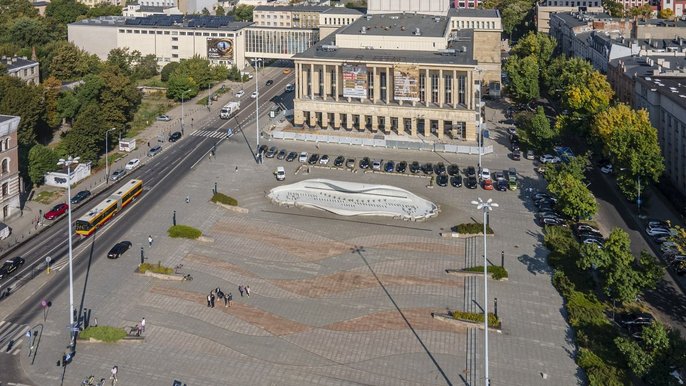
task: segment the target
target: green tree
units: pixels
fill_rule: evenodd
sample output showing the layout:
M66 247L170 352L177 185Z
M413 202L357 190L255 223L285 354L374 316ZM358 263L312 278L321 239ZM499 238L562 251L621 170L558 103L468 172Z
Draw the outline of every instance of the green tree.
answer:
M253 12L255 7L253 6L243 4L239 4L234 8L230 14L234 16L237 20L242 21L253 21Z
M170 62L164 66L160 72L160 77L162 82L166 82L168 81L171 74L179 67L180 63L178 62Z
M650 369L654 364L653 358L635 341L624 337L618 337L614 339L615 344L620 352L626 360L628 366L635 375L639 377L642 377L647 374Z
M569 174L579 181L584 181L586 178L585 174L591 165L590 158L592 153L588 152L589 153L578 155L574 157L570 157L567 161L553 165L552 167L546 168L545 175L546 180L550 181L554 180L559 176L563 174Z
M608 109L614 93L605 76L596 71L594 71L589 74L577 74L578 81L567 87L565 91L565 97L563 100L564 105L570 110L584 117L591 117L599 113Z
M205 16L210 16L210 12L209 11L206 7L202 9L201 14Z
M624 8L622 4L614 0L603 0L602 5L609 15L615 18L619 18L624 17L625 13Z
M23 17L38 18L39 16L38 10L32 6L31 2L27 0L0 0L0 25L4 25L9 21Z
M171 75L167 84L167 98L179 101L183 98L187 100L194 97L198 94L198 85L191 77L175 73Z
M203 89L208 87L213 80L213 72L209 60L200 57L196 55L189 59L181 60L180 65L175 69L174 73L188 77L194 81L199 88Z
M538 65L542 69L547 68L553 58L553 53L557 45L557 41L553 38L546 34L531 32L519 40L516 45L512 47L511 54L521 57L521 58L533 55L537 58Z
M46 173L55 170L59 157L57 153L50 148L36 143L30 150L28 156L29 161L28 172L31 182L35 185L39 185L43 182L43 178Z
M107 64L117 67L125 73L125 74L130 75L132 71L132 64L135 59L135 54L129 52L128 46L123 48L117 48L113 49L108 53ZM138 56L140 56L140 52L138 52Z
M537 149L542 150L549 146L554 138L556 138L558 134L551 126L549 121L542 106L538 106L536 111L531 120L530 130L527 134L530 143L532 143Z
M26 17L22 17L14 20L9 27L7 37L11 41L22 47L32 47L44 44L48 42L50 37L49 37L45 24L39 19Z
M60 94L57 103L57 110L60 118L67 119L71 123L78 113L80 106L79 101L75 95L73 91L67 91Z
M216 16L225 16L226 12L224 8L220 5L219 4L216 8L215 13Z
M485 8L496 8L500 10L504 33L508 35L511 41L516 31L527 31L527 24L531 21L533 23L534 1L528 0L508 0L506 1L498 1L488 2L485 6Z
M46 113L42 90L37 85L29 85L17 78L5 75L0 77L0 114L20 116L21 119L18 131L18 140L20 145L25 146L26 153L35 142L38 136L41 131L45 130L46 125L45 120Z
M46 117L48 125L53 129L59 126L61 121L58 109L58 101L62 84L59 80L53 77L50 77L42 83L43 95L46 111Z
M582 181L578 179L574 176L568 173L564 173L548 183L548 189L554 196L558 198L557 207L560 212L566 216L576 219L585 218L594 215L597 211L597 203L593 195Z
M505 66L510 80L510 84L508 89L511 96L515 99L521 102L527 102L539 98L540 94L539 85L539 71L538 62L535 56L532 55L522 58L515 56L510 57Z
M567 66L568 60L565 56L561 55L553 58L548 65L542 72L542 79L547 91L547 94L556 98L558 100L561 96L565 86L562 79L562 75Z
M674 17L674 11L670 8L665 8L661 10L660 9L658 16L660 17L658 18L670 20Z
M46 8L45 15L56 20L60 23L65 25L76 21L79 16L86 15L88 8L87 6L74 0L56 0L50 2Z
M637 194L638 181L640 177L642 188L651 183L657 182L664 170L664 161L657 137L657 132L650 122L647 111L643 110L636 111L624 104L619 104L601 112L596 116L593 127L595 135L603 145L605 152L609 155L618 174L618 185L627 198L634 200Z
M122 16L122 8L121 6L105 3L100 3L89 9L86 13L86 18L95 18L103 16Z
M128 123L132 121L136 110L140 104L142 97L135 84L119 67L108 66L99 74L103 81L103 87L98 97L99 103L101 110L100 115L106 123L107 127L125 128Z
M49 70L48 74L51 75L64 82L78 79L88 74L98 73L101 67L101 63L97 56L89 54L81 50L71 43L66 41L61 41L50 47L50 51L45 53L46 59L48 63Z
M136 64L133 70L133 77L136 79L147 79L157 75L157 57L153 54L148 54L148 55L141 57Z

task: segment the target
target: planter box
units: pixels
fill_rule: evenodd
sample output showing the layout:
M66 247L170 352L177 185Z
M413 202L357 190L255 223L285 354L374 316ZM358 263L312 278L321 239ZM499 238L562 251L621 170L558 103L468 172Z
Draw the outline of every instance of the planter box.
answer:
M468 320L460 319L453 319L452 315L446 314L442 314L432 313L433 318L441 321L458 325L462 326L473 327L478 327L479 329L483 329L483 322L477 322ZM489 330L499 333L502 333L502 330L497 328L489 327Z
M151 271L147 271L142 275L146 276L151 277L162 280L178 281L182 281L183 280L183 276L179 275L175 275L173 274L169 275L165 274L155 273Z

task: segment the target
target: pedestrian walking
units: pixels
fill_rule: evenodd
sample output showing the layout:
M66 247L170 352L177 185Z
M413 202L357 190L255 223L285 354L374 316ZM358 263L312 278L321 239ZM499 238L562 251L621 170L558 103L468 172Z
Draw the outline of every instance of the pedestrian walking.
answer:
M226 298L227 300L228 307L231 307L231 305L233 298L232 293L229 293Z
M111 375L110 379L114 381L117 381L118 368L119 367L115 365L111 370Z
M214 308L215 306L215 295L212 291L212 293L210 293L210 298L211 308Z
M190 197L188 194L185 199L185 200L187 204L190 203Z
M207 298L207 307L211 307L211 295L208 295Z
M238 166L235 166L235 173L239 172L238 171Z
M243 297L244 291L244 287L241 285L240 284L238 288L239 290L240 296Z
M245 291L248 297L250 296L250 288L251 287L247 286L245 287Z
M153 243L153 239L151 235L148 236L149 247L151 247Z
M141 332L145 332L145 328L146 322L144 317L143 317L140 323L141 327Z

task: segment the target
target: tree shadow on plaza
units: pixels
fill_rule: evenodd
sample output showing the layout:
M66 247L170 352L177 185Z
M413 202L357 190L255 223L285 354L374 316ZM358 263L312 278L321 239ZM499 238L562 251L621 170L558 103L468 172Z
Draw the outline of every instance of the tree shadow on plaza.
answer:
M402 311L390 293L384 285L369 263L364 255L365 249L361 246L356 246L351 249L351 253L359 255L384 292L398 312L405 323L413 334L441 375L449 386L453 385L447 375L437 361L426 345L422 340Z

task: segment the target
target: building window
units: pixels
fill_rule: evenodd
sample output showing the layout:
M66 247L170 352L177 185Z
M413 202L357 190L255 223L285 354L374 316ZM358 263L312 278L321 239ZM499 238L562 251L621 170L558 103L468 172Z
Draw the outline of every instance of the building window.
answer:
M172 37L172 39L171 37L172 41L178 41L178 37Z
M452 84L453 80L451 75L446 75L444 80L445 86L445 103L448 104L452 104Z
M172 54L172 58L178 58L179 57L178 54Z
M466 81L466 77L462 75L461 75L459 76L458 77L458 103L463 105L466 104L465 97Z
M8 173L9 171L9 160L6 158L2 160L1 167L0 167L2 174Z
M164 31L164 35L170 35L170 31Z
M140 34L140 30L134 30L134 34Z
M10 139L8 138L6 138L4 142L5 142L4 149L4 150L8 150L10 147L9 142L10 144Z
M369 93L369 97L373 99L374 97L374 85L375 87L374 80L374 71L373 71L370 69L369 68L367 73L368 81L368 85Z
M387 101L387 96L386 79L387 73L385 72L381 72L380 75L380 99L383 101Z
M9 193L9 184L6 182L2 184L2 196L4 197L8 195Z
M426 98L425 99L426 77L422 75L420 71L419 80L419 94L420 102L423 103L425 102Z
M172 48L171 46L172 50L178 50L178 46L172 46Z

